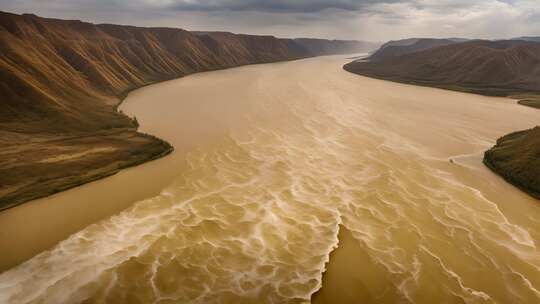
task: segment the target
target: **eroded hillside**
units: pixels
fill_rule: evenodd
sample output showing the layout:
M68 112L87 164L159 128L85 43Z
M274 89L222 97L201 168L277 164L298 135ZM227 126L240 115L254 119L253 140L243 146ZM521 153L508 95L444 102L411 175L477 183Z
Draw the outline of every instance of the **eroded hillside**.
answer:
M145 85L194 73L249 64L298 59L318 55L317 48L309 48L291 39L281 39L271 36L254 36L219 32L195 33L173 28L147 28L106 24L97 25L76 20L63 20L43 18L33 15L19 15L0 12L0 142L3 148L0 152L0 209L8 208L22 202L56 192L115 173L124 168L166 155L173 149L170 145L157 138L137 132L137 121L116 111L116 107L129 91ZM341 43L321 40L323 44ZM343 53L343 42L338 49ZM351 48L351 52L364 50Z

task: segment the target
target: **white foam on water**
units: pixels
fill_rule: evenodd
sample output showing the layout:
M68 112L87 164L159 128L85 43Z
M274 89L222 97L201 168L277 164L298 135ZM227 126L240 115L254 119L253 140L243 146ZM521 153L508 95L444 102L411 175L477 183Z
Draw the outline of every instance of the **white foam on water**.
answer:
M349 96L349 89L339 90L341 83L332 77L325 85L336 90L311 91L313 85L299 82L293 96L281 92L265 93L267 82L259 81L254 85L265 95L254 101L258 115L243 114L251 126L241 131L233 130L210 146L191 151L178 177L159 196L139 202L117 215L88 227L72 236L55 247L0 275L0 303L128 303L156 303L168 301L180 303L307 303L313 293L321 288L322 276L331 253L338 245L338 232L341 225L351 232L361 248L381 269L379 275L392 281L388 288L412 303L426 303L421 293L437 289L442 302L459 299L465 303L506 302L511 294L526 299L539 296L536 276L540 275L535 236L519 223L515 223L478 189L457 178L447 160L411 138L410 134L382 119L381 112L368 106L378 102L377 98ZM451 141L467 141L470 146L485 146L489 139L466 127L447 136ZM504 273L509 273L518 278L520 288L511 285ZM279 115L281 124L273 125L266 122ZM481 276L489 277L491 285L483 284ZM473 267L480 274L476 276L468 271ZM461 170L474 170L465 166Z

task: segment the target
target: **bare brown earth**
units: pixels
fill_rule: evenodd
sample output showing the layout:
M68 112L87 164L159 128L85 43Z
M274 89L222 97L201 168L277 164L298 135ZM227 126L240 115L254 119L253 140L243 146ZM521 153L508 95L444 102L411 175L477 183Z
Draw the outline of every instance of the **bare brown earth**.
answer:
M169 153L173 149L168 143L151 136L124 129L106 129L86 134L77 133L72 135L63 134L28 136L21 135L4 145L0 153L1 164L0 171L2 186L0 190L0 207L4 209L9 208L23 202L69 189L91 181L115 174L122 169L140 164L147 161L161 157Z
M510 41L472 41L430 48L425 50L403 55L390 56L373 61L356 61L345 65L344 69L350 72L366 76L401 82L494 96L507 96L517 99L519 104L540 109L540 43L518 40ZM540 134L537 127L532 129L509 134L499 139L496 146L485 153L484 164L510 182L536 198L540 198L540 164L538 163L540 150Z
M166 155L172 150L171 146L160 139L137 132L138 122L115 110L122 98L131 90L153 83L184 76L193 73L250 64L290 60L319 55L317 49L289 39L281 39L270 36L255 36L226 33L195 33L173 28L146 28L105 24L98 25L76 20L49 19L27 14L22 15L0 12L0 140L2 147L0 154L0 210L11 207L28 200L44 196L116 173L118 170Z
M408 54L389 57L383 60L373 61L356 61L345 65L344 69L350 72L371 77L407 83L437 87L494 96L510 96L520 94L540 94L540 43L514 40L510 41L487 41L477 40L472 41L436 47Z

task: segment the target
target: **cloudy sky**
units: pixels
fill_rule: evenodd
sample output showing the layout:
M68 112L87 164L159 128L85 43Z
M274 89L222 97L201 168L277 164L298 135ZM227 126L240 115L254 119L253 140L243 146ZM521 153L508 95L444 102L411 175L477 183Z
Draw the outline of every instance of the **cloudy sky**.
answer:
M505 38L528 35L540 36L540 0L332 0L151 0L0 0L0 10L21 13L34 13L42 16L84 20L99 23L111 23L147 26L160 26L179 27L192 30L218 30L256 34L270 34L282 37L313 37L381 41L409 37L455 37L478 38Z

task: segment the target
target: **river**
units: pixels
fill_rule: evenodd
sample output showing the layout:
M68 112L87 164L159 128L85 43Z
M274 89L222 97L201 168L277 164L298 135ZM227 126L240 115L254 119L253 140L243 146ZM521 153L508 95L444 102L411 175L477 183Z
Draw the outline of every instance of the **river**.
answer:
M135 195L141 199L126 209L76 232L59 244L0 275L0 303L310 303L388 303L538 303L540 299L540 203L508 184L482 165L482 153L504 134L540 123L540 111L518 105L511 100L401 84L358 76L342 71L341 66L350 60L340 55L281 63L251 66L199 74L142 88L130 94L120 109L139 120L141 130L167 140L175 146L175 153L153 164L148 175L142 166L127 173L137 176L137 182L117 187L106 180L79 188L103 190L84 197L115 196L115 192L140 193L146 187L154 192ZM84 195L76 189L60 199L77 206L76 196Z

